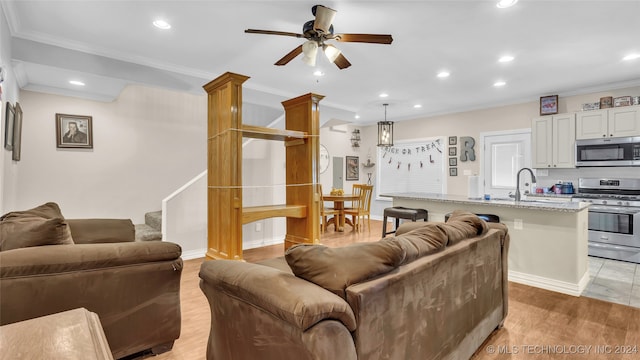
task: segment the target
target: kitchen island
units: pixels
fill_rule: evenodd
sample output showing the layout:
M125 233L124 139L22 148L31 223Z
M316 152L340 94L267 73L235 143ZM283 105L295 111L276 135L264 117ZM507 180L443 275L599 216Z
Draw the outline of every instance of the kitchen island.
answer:
M497 214L502 222L508 226L511 239L509 253L509 280L571 295L579 296L589 282L588 263L588 203L578 202L547 201L532 197L519 202L505 199L489 200L468 198L464 196L413 192L381 194L382 197L389 197L393 199L393 206L400 206L410 208L421 208L429 211L429 221L444 221L445 215L455 210L460 209L479 214Z

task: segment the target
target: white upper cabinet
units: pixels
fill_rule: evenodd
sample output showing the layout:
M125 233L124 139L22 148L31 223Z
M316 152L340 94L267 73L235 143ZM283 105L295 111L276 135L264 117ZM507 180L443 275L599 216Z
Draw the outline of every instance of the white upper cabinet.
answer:
M640 106L628 106L601 110L581 112L577 113L576 122L576 139L592 139L612 137L640 136Z
M575 113L563 114L534 118L532 121L532 146L533 168L575 168L575 146L576 132Z

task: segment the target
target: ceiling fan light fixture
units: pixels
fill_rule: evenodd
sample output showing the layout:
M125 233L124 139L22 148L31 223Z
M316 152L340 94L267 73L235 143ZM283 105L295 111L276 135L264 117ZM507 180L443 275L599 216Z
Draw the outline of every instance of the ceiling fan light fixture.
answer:
M341 53L339 49L332 45L324 45L323 47L325 55L331 63L334 63L337 58Z
M305 42L302 47L303 56L302 61L308 65L313 66L315 66L316 62L316 58L318 50L318 45L316 41L308 40L310 41Z

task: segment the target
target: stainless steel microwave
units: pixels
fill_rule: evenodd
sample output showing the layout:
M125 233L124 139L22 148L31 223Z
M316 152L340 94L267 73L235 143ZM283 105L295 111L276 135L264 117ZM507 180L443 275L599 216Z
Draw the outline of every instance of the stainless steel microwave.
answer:
M623 137L619 138L592 139L584 140L576 140L576 166L580 167L613 166L640 166L640 137Z

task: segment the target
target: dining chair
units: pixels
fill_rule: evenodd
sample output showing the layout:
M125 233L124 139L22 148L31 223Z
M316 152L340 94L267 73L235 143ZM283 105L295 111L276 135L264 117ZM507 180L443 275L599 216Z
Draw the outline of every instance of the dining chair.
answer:
M372 194L373 185L358 184L354 184L353 188L354 190L354 194L360 194L358 200L354 201L354 205L353 208L344 209L345 216L350 215L352 216L352 221L356 230L363 231L364 219L366 215L369 231L371 227L370 222L370 210Z
M320 183L319 186L321 209L320 208L322 220L321 229L321 233L324 233L327 229L327 224L328 220L327 217L333 215L334 217L340 217L340 211L331 207L325 207L322 186ZM339 221L337 218L334 221L334 225L337 230Z

